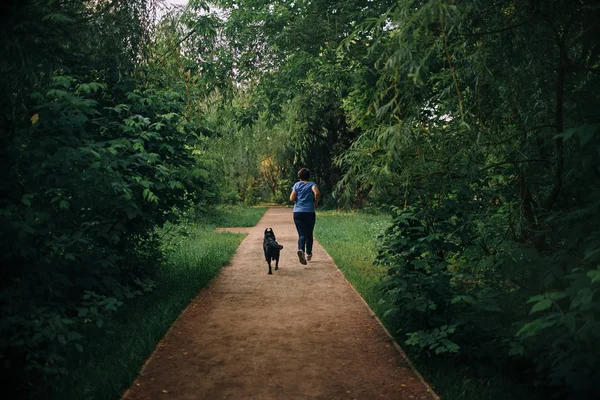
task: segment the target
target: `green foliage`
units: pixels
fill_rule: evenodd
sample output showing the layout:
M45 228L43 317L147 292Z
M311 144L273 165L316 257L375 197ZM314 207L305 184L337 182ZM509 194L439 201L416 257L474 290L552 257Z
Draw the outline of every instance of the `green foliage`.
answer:
M315 237L335 261L337 265L346 277L361 294L372 309L377 311L381 315L388 305L380 303L382 296L375 291L375 285L379 283L386 273L386 268L373 265L376 255L376 239L390 224L389 215L379 213L372 215L360 212L351 213L332 211L318 211L315 229Z
M408 338L405 343L432 351L436 354L456 353L462 346L470 358L492 357L488 350L482 350L504 331L498 297L502 281L480 266L470 267L471 258L467 263L460 256L467 248L472 252L470 234L475 235L473 230L461 224L460 209L464 215L470 205L447 200L444 205L431 209L420 210L415 208L396 209L392 225L380 239L377 264L387 268L389 277L379 287L393 303L387 312L402 323L401 328ZM492 286L484 285L487 280Z
M285 201L287 193L278 183L295 181L294 171L303 165L313 170L329 206L355 208L374 206L394 210L394 222L380 240L378 266L390 271L381 288L391 306L388 314L410 343L426 354L470 362L503 375L520 375L543 386L555 385L561 395L584 396L599 390L566 378L568 374L587 376L575 368L561 378L549 374L551 364L570 351L556 342L556 352L528 350L516 335L524 325L553 310L556 300L544 297L529 305L527 299L547 293L565 292L573 268L588 270L597 265L597 167L598 79L597 7L590 1L553 0L547 4L481 0L473 2L403 0L386 2L266 1L218 1L229 13L222 32L230 39L242 89L232 115L237 141L249 155L236 173L244 179L238 190L245 202L267 197ZM557 336L540 334L531 341L549 349ZM257 159L263 180L256 179L256 172L244 174ZM577 339L570 337L571 346L579 346Z
M594 161L598 156L598 148L593 143L597 142L598 125L588 125L565 131L563 137L577 149L577 157L568 164L566 170L570 180L566 182L567 190L574 195L571 200L579 205L548 215L547 223L561 231L553 233L560 246L546 252L545 259L547 263L560 263L564 266L562 270L551 269L544 276L544 290L528 299L527 303L531 305L528 318L521 323L511 354L517 357L526 357L534 360L542 382L574 388L584 393L594 393L599 378L595 360L600 356L598 348L599 333L600 300L597 295L600 281L598 228L597 211L600 197L597 188L584 180L599 175Z
M154 38L155 1L46 2L33 0L11 4L9 14L2 13L3 29L0 87L4 93L0 115L3 168L0 183L2 209L0 213L2 263L0 293L0 309L2 313L0 351L5 371L14 377L13 390L25 392L43 377L67 373L66 355L72 352L85 352L86 337L106 330L118 309L136 297L148 295L159 283L148 273L163 257L156 229L171 221L177 221L184 210L193 206L207 208L218 200L214 160L199 150L205 148L208 138L203 134L201 115L191 119L190 104L201 99L201 91L185 92L185 76L165 73L158 79L150 49Z
M590 2L552 1L550 10L533 3L479 1L460 5L444 0L426 2L400 1L376 18L363 22L340 44L344 55L352 60L364 45L378 75L376 90L369 92L372 108L366 109L364 99L355 94L345 101L345 110L351 115L366 115L352 120L363 132L336 161L347 172L340 186L366 189L372 201L395 207L394 223L382 236L377 263L389 269L389 278L380 286L392 302L391 315L408 338L407 343L433 356L441 346L440 355L494 367L500 374L523 369L541 386L552 386L564 396L594 396L598 391L597 378L589 360L599 357L588 338L564 334L565 323L573 327L573 316L566 317L569 299L577 308L582 300L595 302L588 272L596 268L598 185L597 153L598 127L598 44L590 34L598 29L591 16L598 9ZM599 317L593 305L582 319L576 330ZM576 294L565 295L574 284L573 269L581 269ZM357 84L368 90L368 73ZM454 332L441 334L443 326L456 326ZM444 339L458 346L453 353Z
M393 307L385 293L379 289L386 276L387 268L376 264L378 237L387 229L391 229L391 216L382 213L366 214L362 212L344 213L327 211L318 213L315 229L319 242L332 257L345 276L379 317L399 343L403 343L409 337L416 342L414 346L404 346L411 360L438 394L447 399L466 400L519 398L536 399L546 397L514 379L510 379L478 363L471 362L463 365L448 357L452 355L448 350L457 350L455 346L449 342L441 343L442 336L446 337L452 336L456 327L452 325L428 332L420 331L408 336L397 330L406 326L401 319L393 318L393 313L387 312ZM437 348L446 353L444 358L433 358L420 356L427 353L434 354ZM470 296L465 296L464 301L471 302ZM422 354L420 344L424 345Z
M26 379L64 371L63 350L80 351L87 330L104 330L120 307L156 288L147 270L162 257L157 230L190 213L210 214L213 204L286 202L298 168L307 166L323 192L325 207L377 207L395 212L392 225L381 235L376 269L390 271L379 289L389 303L387 318L412 348L450 362L467 361L481 370L518 375L571 397L593 396L599 391L592 361L598 354L592 329L598 320L596 267L600 264L598 139L600 115L597 7L593 1L552 0L546 3L485 0L458 3L453 0L348 1L306 0L293 1L215 0L223 12L217 14L203 1L191 1L187 7L175 7L158 20L156 0L45 1L29 0L2 5L0 131L2 161L0 229L2 260L0 299L2 314L0 352L11 372Z
M116 312L108 324L107 331L88 333L82 343L84 349L82 353L73 352L67 353L66 374L50 378L42 388L49 391L51 398L72 399L96 399L117 398L130 386L149 355L153 352L157 344L193 297L212 280L229 261L245 235L226 233L216 233L213 225L203 225L186 221L176 225L168 224L157 232L161 237L160 247L165 253L164 263L148 271L156 284L152 291L143 296L129 301ZM232 215L225 211L221 212L224 218L254 216L256 209L239 209ZM36 393L37 397L43 397L43 393Z
M415 346L415 345L419 346L421 351L432 351L436 354L451 353L457 353L460 347L448 339L449 335L453 334L456 329L456 325L444 325L439 328L434 328L433 330L426 332L424 331L412 332L408 334L408 338L405 342L405 344Z
M270 2L266 1L216 1L216 3L227 10L228 17L224 24L224 34L235 51L233 55L244 92L240 97L245 100L236 105L235 119L244 127L237 130L245 137L249 136L255 141L244 149L257 151L263 182L254 183L251 187L268 187L270 200L286 203L291 185L296 179L296 173L302 166L312 170L312 178L319 186L326 206L337 206L338 200L332 197L338 181L342 178L342 170L332 161L348 148L359 132L348 124L343 100L352 89L363 90L354 85L357 66L341 62L336 49L340 40L351 33L354 25L387 9L392 2L355 1L342 4L323 1ZM258 189L255 194L264 199L265 193ZM271 160L267 169L262 163L266 159ZM358 192L362 197L358 205L366 199L359 188ZM287 186L283 190L278 182L285 182Z
M254 227L262 217L267 209L266 207L250 207L239 205L234 206L218 206L209 213L199 215L196 220L199 223L203 225L207 224L219 227Z
M591 392L595 389L598 376L596 365L598 355L597 344L600 337L598 333L600 328L598 317L600 310L600 300L597 295L600 283L600 268L587 271L579 267L565 277L568 283L563 291L548 292L530 298L528 303L534 303L529 314L535 314L537 318L525 323L517 333L519 341L513 348L511 354L515 356L526 356L535 360L538 371L547 376L551 384L571 387Z
M6 279L17 286L36 287L39 292L28 306L22 303L5 309L5 315L22 314L39 300L46 304L80 297L82 301L89 300L90 292L101 297L122 299L125 291L137 293L119 284L138 275L132 265L149 262L139 245L152 246L153 228L176 216L173 210L196 202L207 183L198 177L190 177L184 182L182 170L198 164L187 148L198 138L186 125L185 120L174 113L177 95L169 91L135 90L126 94L129 102L112 107L104 106L101 125L96 121L101 112L97 101L86 96L75 78L59 74L51 82L47 92L37 95L41 104L35 110L40 119L30 128L24 129L12 146L20 154L16 168L22 186L11 194L2 215L7 221L3 237ZM96 315L77 315L80 324L89 321L103 325L102 315L114 310L102 306L103 312ZM24 278L21 269L24 264L44 265L42 271ZM26 332L17 321L12 321L9 329L19 334L36 336L36 331ZM47 339L60 340L62 346L73 336L66 331L64 336L50 335ZM47 365L49 361L29 358L30 365ZM13 346L27 347L13 336L11 342ZM69 315L74 305L64 308L60 314ZM111 95L103 91L100 101L106 102ZM22 323L32 328L27 318ZM33 347L29 353L39 354Z

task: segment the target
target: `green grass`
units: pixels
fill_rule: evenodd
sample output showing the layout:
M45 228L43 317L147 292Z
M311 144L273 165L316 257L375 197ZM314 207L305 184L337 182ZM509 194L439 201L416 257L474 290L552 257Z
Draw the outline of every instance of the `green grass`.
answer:
M218 274L222 266L228 263L245 235L228 233L218 233L214 232L215 226L236 225L251 226L258 221L267 208L237 208L230 215L224 208L217 213L218 220L207 226L203 223L183 224L169 231L166 236L169 240L168 262L153 273L158 286L152 292L129 301L119 309L107 332L97 332L89 337L83 353L74 353L69 355L68 375L50 383L49 397L57 399L118 399L131 384L144 362L190 300Z
M315 237L335 261L339 268L374 311L384 312L384 306L379 302L380 296L374 291L374 287L386 273L386 269L374 266L376 238L390 223L389 217L385 215L376 215L329 211L318 213L315 228Z
M216 208L216 210L199 217L199 222L203 224L208 224L215 225L219 227L252 227L256 225L267 209L267 207L262 207L258 206L254 207L240 206L222 206Z
M315 234L318 241L331 256L348 280L361 295L408 354L411 360L426 380L444 400L521 399L533 399L538 397L532 389L520 386L502 376L493 376L482 378L475 377L481 372L477 367L471 367L459 364L452 360L435 359L425 358L403 345L404 339L398 331L398 325L394 325L390 318L383 317L387 307L380 293L375 290L376 286L386 274L386 268L374 266L376 238L390 223L390 217L385 215L373 215L357 213L328 212L318 212Z

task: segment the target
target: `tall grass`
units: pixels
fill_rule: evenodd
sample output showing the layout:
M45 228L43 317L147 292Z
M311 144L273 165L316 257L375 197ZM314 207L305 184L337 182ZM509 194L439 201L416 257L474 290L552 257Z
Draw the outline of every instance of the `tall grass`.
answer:
M118 399L135 378L144 362L152 352L158 342L194 296L212 280L229 261L245 235L229 233L215 233L215 227L242 224L253 227L267 208L237 208L230 214L225 208L220 210L210 224L206 223L207 218L199 223L189 223L165 227L161 232L167 260L151 275L158 285L152 292L129 301L119 309L109 327L108 332L92 331L88 337L83 353L75 353L68 355L69 362L67 375L52 383L49 397L57 399Z
M334 260L347 279L361 295L408 354L419 371L444 400L521 399L534 399L539 397L533 390L518 385L502 376L482 374L481 366L466 366L451 360L424 357L403 345L404 339L402 331L401 321L396 321L384 313L388 309L384 295L375 289L387 273L386 269L375 265L377 236L391 223L390 217L386 215L373 215L358 213L344 213L329 211L318 213L315 229L316 238Z

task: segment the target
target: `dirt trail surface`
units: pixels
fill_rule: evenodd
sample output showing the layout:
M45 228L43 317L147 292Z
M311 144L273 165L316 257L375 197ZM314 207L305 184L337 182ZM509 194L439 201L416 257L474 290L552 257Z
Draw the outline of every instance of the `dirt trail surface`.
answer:
M284 208L270 208L238 249L231 262L211 285L192 301L157 347L132 386L122 397L127 400L150 399L431 399L437 398L413 369L365 304L317 242L313 251L313 260L305 266L300 264L296 255L297 241L291 210ZM269 275L262 248L263 232L268 227L272 227L279 243L283 245L279 270Z

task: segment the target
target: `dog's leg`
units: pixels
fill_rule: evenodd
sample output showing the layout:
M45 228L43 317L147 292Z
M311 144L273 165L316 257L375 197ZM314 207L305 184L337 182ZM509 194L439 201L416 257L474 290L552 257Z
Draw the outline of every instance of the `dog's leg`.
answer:
M279 269L278 265L279 261L279 258L276 258L276 261L275 270L278 270Z
M271 261L269 260L267 260L268 264L268 269L269 267L268 274L272 274L271 263Z

